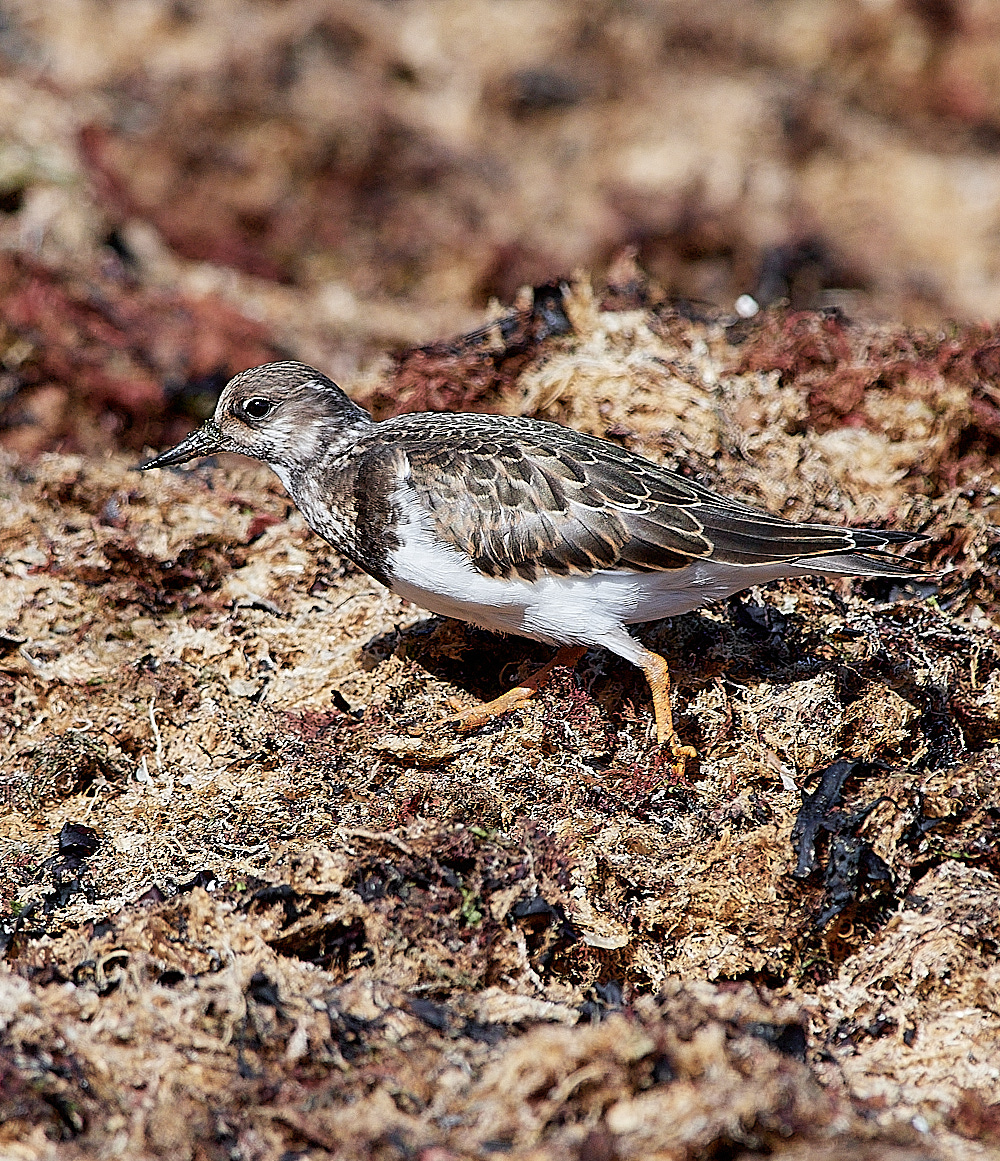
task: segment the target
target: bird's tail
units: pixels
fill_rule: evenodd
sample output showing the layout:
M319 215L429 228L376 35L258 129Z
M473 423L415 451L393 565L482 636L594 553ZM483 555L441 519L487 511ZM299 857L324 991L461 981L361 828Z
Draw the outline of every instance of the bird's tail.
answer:
M851 553L803 559L801 563L809 572L824 575L917 578L932 580L941 575L938 571L927 567L924 563L904 558L877 547L860 547ZM892 534L879 532L878 536L886 538L881 543L897 543L927 539L923 536L900 533Z

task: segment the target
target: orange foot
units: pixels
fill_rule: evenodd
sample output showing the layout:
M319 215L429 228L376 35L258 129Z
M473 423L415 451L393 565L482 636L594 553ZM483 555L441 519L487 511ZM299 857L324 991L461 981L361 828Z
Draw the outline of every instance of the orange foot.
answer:
M575 667L586 650L585 646L560 648L554 657L530 678L492 701L464 710L444 720L454 724L461 733L481 727L496 717L515 708L533 696L536 691L543 686L555 668L562 666Z
M651 690L654 706L658 745L669 747L675 773L679 778L683 778L687 761L697 757L697 752L693 747L683 744L673 725L670 701L670 684L668 664L660 655L645 649L640 664Z

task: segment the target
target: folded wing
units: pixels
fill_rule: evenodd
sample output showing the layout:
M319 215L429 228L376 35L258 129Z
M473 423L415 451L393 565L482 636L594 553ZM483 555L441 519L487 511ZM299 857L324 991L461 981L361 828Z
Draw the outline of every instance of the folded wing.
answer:
M915 539L906 533L797 524L721 496L613 444L538 421L466 417L460 433L452 424L428 425L424 415L421 427L410 428L400 416L400 444L411 465L411 482L442 538L470 556L477 568L489 576L534 578L544 573L584 575L601 569L678 570L703 557L735 565L758 565L881 550L887 545Z

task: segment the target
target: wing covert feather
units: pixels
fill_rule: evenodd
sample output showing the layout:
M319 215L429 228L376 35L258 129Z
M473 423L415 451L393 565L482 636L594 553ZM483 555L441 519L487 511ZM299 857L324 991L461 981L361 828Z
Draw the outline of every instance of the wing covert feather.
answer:
M386 421L410 463L410 482L443 539L468 555L486 575L531 579L543 573L578 574L619 567L644 571L677 570L702 557L748 565L880 548L904 535L790 522L739 501L731 501L609 442L539 421L463 414L461 429L446 412L434 423L426 413Z

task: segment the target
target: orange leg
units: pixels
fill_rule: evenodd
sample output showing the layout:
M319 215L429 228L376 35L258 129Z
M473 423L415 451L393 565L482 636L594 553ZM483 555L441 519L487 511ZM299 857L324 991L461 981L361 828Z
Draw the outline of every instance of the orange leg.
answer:
M528 699L547 681L553 670L561 666L575 667L586 651L586 646L560 648L551 660L531 677L492 701L462 711L445 720L454 723L463 732L478 728L497 716L515 708Z
M683 774L686 760L697 757L697 753L695 749L682 743L673 726L670 698L670 688L669 669L665 660L659 655L649 650L645 650L639 662L650 688L653 700L657 732L657 740L660 745L668 745L672 756L676 761L679 774Z

